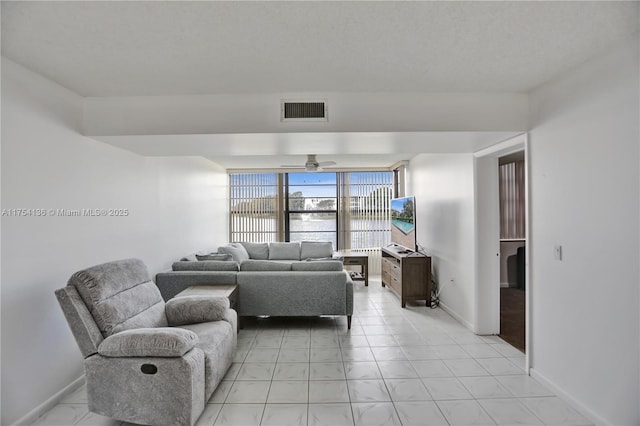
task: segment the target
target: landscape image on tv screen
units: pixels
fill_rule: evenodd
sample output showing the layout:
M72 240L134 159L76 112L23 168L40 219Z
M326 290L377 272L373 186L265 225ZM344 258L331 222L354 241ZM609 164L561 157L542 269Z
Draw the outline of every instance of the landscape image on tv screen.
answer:
M415 227L415 211L414 207L415 201L413 196L398 198L391 200L391 238L392 242L415 251L416 242Z

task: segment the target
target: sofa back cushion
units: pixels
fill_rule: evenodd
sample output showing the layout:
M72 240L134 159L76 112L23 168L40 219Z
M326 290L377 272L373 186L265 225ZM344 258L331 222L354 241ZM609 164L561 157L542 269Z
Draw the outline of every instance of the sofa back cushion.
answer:
M238 243L229 243L228 245L219 247L218 249L218 253L227 254L231 255L233 260L237 262L241 262L250 258L249 254L242 244Z
M238 262L231 261L203 260L205 261L186 261L174 262L172 265L172 271L239 271Z
M269 260L300 260L300 244L297 242L273 242L269 244Z
M262 260L258 260L248 259L250 260L243 261L240 265L240 271L292 271L292 263L287 261L278 261Z
M327 260L325 261L301 261L292 263L291 268L292 271L343 271L343 263L338 260Z
M130 329L150 327L167 327L164 302L157 287L153 282L145 265L140 259L125 259L94 266L77 272L70 277L68 285L74 286L80 295L104 337L107 337L118 332Z
M307 242L303 241L300 245L301 245L301 251L300 258L301 260L312 259L328 259L332 258L333 252L333 246L331 242Z
M268 243L257 243L241 242L241 243L248 253L250 258L250 259L261 260L269 260L269 247Z

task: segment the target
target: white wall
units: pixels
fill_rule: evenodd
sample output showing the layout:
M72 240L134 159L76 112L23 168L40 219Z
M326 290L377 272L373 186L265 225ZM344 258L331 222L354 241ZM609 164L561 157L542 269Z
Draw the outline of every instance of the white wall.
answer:
M410 161L408 179L408 195L416 195L416 222L417 240L432 258L432 267L442 292L440 296L441 306L473 331L475 320L475 236L474 187L474 160L472 154L423 154L415 157Z
M213 248L227 240L227 178L225 172L206 160L199 158L145 158L84 137L79 133L82 117L82 98L46 80L3 58L2 71L2 209L53 209L114 208L129 209L127 217L12 217L2 216L1 336L2 342L2 424L10 424L35 408L82 374L81 356L54 296L54 290L65 285L70 275L81 268L106 261L137 256L147 263L152 274L169 267L172 261L184 254L207 248Z
M532 373L546 382L603 421L616 425L640 424L639 400L640 368L639 268L639 74L638 39L636 38L535 90L531 95L532 125L530 134L531 194L531 284L532 334L531 357ZM553 244L562 244L562 261L554 260L552 251Z

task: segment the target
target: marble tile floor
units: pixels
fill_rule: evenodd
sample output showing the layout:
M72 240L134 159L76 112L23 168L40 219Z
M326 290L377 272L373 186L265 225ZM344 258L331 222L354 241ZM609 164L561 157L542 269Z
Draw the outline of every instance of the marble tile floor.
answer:
M590 421L524 372L524 354L496 337L476 336L441 309L431 309L416 303L402 310L398 298L380 285L380 278L372 277L368 288L356 281L354 291L354 311L352 329L347 331L345 317L293 318L262 318L246 320L238 336L238 347L234 363L209 401L196 425L266 425L353 426L396 425L590 425ZM82 386L37 420L34 425L130 425L87 412L85 387Z

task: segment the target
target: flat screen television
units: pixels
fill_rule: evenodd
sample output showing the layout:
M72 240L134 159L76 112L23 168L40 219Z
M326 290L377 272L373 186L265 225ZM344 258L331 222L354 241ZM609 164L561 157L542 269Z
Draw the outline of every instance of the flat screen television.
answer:
M395 198L391 199L391 239L392 243L417 252L415 225L415 196L407 196L400 198Z

